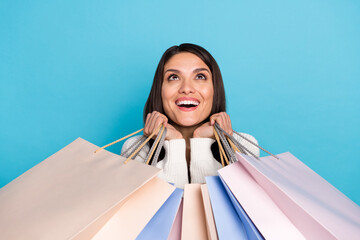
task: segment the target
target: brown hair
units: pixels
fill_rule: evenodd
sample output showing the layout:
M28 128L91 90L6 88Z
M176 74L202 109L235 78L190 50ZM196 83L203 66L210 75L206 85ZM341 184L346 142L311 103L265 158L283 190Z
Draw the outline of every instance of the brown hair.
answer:
M163 105L161 95L163 81L164 67L167 61L173 56L179 53L184 52L188 52L194 54L200 58L209 68L212 74L212 80L214 89L213 104L211 112L209 117L214 114L220 112L226 112L226 103L224 86L221 73L218 64L209 52L200 46L193 44L188 43L184 43L178 46L176 45L169 48L165 51L160 60L155 73L151 90L148 98L145 105L143 113L143 119L145 123L147 114L156 111L166 115L163 109ZM210 121L208 119L204 121Z

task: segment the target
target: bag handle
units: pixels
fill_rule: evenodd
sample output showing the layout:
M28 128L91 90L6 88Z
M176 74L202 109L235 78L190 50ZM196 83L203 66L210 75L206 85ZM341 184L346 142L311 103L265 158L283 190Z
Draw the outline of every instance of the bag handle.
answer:
M259 160L260 160L259 157L258 157L244 146L241 144L232 136L225 131L216 123L214 126L215 128L218 132L221 137L222 135L224 139L225 138L224 135L226 135L234 144L240 152L240 153L244 153L248 155L250 155ZM226 151L229 155L233 155L234 153L230 147L227 143L226 140L223 140L224 146L226 150ZM233 162L237 162L236 157L235 157L231 159L232 161Z
M131 158L132 160L132 157L138 153L145 145L155 134L156 132L157 134L160 130L160 129L163 125L161 124L142 144L125 160L124 164L126 164ZM150 158L152 155L151 153L151 155Z
M218 123L214 123L214 130L218 135L223 137L224 140L221 142L225 142L224 147L227 153L231 156L235 152L243 153L251 155L258 160L260 160L260 158L258 157L233 137L220 127ZM262 150L275 158L279 160L279 157L273 154L260 146L242 135L235 131L233 131L233 133L239 136L248 142ZM235 157L235 159L231 158L232 162L237 161ZM226 136L226 141L225 139ZM220 144L219 147L220 149Z
M153 145L152 146L146 158L147 159L146 164L149 164L151 158L155 151L155 149L161 149L161 148L163 144L164 138L166 135L166 129L163 125L160 131L160 134L158 134ZM153 156L156 157L156 156L157 155ZM162 141L160 140L163 139ZM160 154L160 151L159 152Z
M220 156L222 166L224 167L225 166L224 159L225 158L226 163L228 166L229 162L223 148L219 138L219 136L216 129L215 128L214 126L213 130L217 143L218 143Z
M141 137L128 148L123 152L119 155L124 157L126 158L131 155L131 153L141 145L146 139L146 138L143 134ZM139 154L136 154L135 157L136 159L136 156Z
M161 150L164 144L167 131L167 130L164 126L164 131L162 135L161 136L160 140L155 152L152 163L151 164L152 166L156 166ZM150 156L149 161L151 158Z
M124 137L110 143L102 147L98 148L95 152L96 153L114 144L124 140L142 131L143 131L144 128L143 128L141 129L140 129Z
M153 146L155 145L155 148L153 148L152 149L148 155L149 158L146 163L148 164L149 161L153 154L155 149L163 135L164 135L165 128L162 123L150 136L148 136L146 140L142 141L142 143L137 148L124 162L124 164L125 164L138 153L153 136L160 131L160 128L162 128L160 133L154 143ZM108 144L95 150L95 154L96 153L114 144L124 140L142 131L143 131L144 128L142 128L126 136Z

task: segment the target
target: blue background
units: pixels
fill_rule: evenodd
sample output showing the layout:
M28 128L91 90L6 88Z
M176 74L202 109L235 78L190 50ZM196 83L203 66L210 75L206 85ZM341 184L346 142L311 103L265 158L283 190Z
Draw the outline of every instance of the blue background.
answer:
M228 111L236 130L254 135L262 146L274 153L291 152L358 204L360 200L359 126L360 110L359 104L360 46L360 2L355 0L249 1L164 1L72 1L68 0L36 1L2 0L0 4L0 127L0 187L4 185L80 136L96 145L104 145L142 127L142 110L150 89L156 66L163 52L172 45L188 42L199 44L211 52L222 69L227 95ZM109 149L119 154L121 143Z

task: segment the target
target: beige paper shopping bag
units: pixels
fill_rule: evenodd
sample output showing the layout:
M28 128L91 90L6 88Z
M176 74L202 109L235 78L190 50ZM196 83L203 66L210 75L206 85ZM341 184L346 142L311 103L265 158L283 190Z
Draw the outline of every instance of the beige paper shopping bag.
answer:
M209 195L208 189L206 184L202 184L201 186L201 190L204 208L206 220L206 225L207 229L208 237L210 240L217 240L218 238L215 222L213 212Z
M185 184L184 191L183 213L181 239L186 240L196 239L197 240L208 239L206 225L206 220L201 190L201 184Z
M73 142L0 189L0 238L8 240L15 239L49 239L53 240L60 239L72 239L78 237L88 239L94 236L116 212L125 199L151 179L157 175L160 170L144 164L133 161L123 164L125 158L104 150L94 153L98 146L79 138Z
M155 177L130 196L127 200L115 214L92 239L94 240L110 240L114 239L129 240L135 239L146 225L160 208L175 189L175 187L168 183L156 177Z

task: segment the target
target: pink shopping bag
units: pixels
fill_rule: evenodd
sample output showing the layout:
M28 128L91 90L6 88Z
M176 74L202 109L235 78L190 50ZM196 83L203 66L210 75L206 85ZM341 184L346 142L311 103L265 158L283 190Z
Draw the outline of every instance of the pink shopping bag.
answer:
M240 162L236 162L223 168L218 171L220 176L231 191L248 216L252 221L265 239L270 240L306 239L300 232L260 186L241 164Z
M251 176L288 218L301 232L308 239L352 239L360 237L360 207L353 202L329 183L290 153L287 152L277 155L281 160L276 160L270 156L260 158L260 161L246 155L237 154L238 162L228 167L234 169L243 169L248 172ZM223 174L233 170L224 169L219 171Z
M181 240L181 236L182 222L183 204L183 199L182 199L177 213L171 228L168 238L168 240Z

